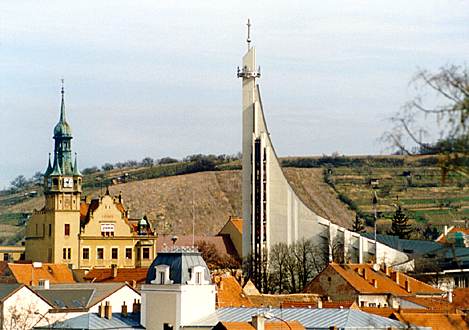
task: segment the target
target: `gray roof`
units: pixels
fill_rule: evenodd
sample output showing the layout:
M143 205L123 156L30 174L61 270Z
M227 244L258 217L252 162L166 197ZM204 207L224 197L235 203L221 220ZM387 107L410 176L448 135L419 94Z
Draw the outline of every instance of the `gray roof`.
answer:
M0 301L2 301L7 297L13 293L17 290L23 285L21 284L7 284L1 283L0 286Z
M152 263L148 270L146 282L148 284L156 278L156 271L155 267L158 265L168 265L170 268L170 280L172 280L174 284L185 284L190 278L190 270L196 266L200 266L204 267L204 279L210 283L211 280L208 268L200 253L199 252L185 251L178 251L166 252L159 252L156 259Z
M49 289L36 289L34 290L56 308L89 308L100 302L116 291L126 285L125 283L74 283L72 284L51 284Z
M79 316L68 319L64 321L59 321L55 323L50 326L38 327L33 328L36 329L86 329L95 330L118 329L122 330L131 329L145 329L140 325L140 321L139 317L134 317L131 313L127 318L122 317L120 313L113 313L111 321L105 318L100 318L98 314L94 313L88 313Z
M377 237L377 241L381 243L390 247L408 254L414 254L419 255L427 253L433 250L438 249L442 247L442 245L434 241L424 240L413 240L401 239L397 236L378 234ZM370 239L374 239L374 233L362 233L361 235L365 237Z
M286 308L282 309L276 308L272 309L252 308L221 308L209 317L193 322L192 326L213 326L218 322L246 322L251 321L252 316L263 312L267 312L275 317L272 321L282 320L289 321L297 321L304 325L306 329L328 329L333 326L342 329L386 329L390 328L401 329L408 329L407 325L398 321L357 310L351 309L332 309Z

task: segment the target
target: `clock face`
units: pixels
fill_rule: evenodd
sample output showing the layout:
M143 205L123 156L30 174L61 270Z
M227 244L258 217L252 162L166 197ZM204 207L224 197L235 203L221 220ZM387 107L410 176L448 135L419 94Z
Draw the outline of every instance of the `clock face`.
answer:
M63 187L66 188L73 188L73 178L69 177L65 177L63 180Z

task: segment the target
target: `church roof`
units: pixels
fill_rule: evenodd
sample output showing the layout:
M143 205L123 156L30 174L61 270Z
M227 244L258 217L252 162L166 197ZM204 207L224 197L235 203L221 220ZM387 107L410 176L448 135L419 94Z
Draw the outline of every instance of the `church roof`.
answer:
M204 280L211 282L209 271L207 266L200 253L201 252L185 251L182 248L176 249L170 252L159 252L156 259L152 263L148 270L146 281L149 285L156 277L156 266L161 265L167 265L170 267L169 276L173 284L186 284L190 279L190 273L193 268L197 266L202 266L204 269Z
M54 129L54 138L59 137L71 137L72 135L71 127L70 126L67 122L65 116L64 92L63 86L61 92L62 96L61 105L61 110L59 122L57 124Z

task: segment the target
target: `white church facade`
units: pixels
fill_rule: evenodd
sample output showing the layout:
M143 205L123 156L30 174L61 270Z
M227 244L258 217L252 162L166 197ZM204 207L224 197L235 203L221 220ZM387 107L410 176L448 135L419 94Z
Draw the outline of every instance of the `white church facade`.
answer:
M327 247L331 256L333 245L342 245L343 260L355 263L374 262L391 266L409 267L408 258L405 253L401 252L335 224L317 214L304 203L295 192L285 177L271 140L266 121L260 94L260 88L256 81L260 76L260 71L256 64L255 48L250 45L249 29L250 25L248 21L248 49L243 58L242 68L238 68L238 77L242 78L242 152L243 156L242 163L243 240L243 257L251 259L251 276L255 280L260 280L262 276L262 260L268 259L268 252L272 246L280 242L291 244L301 239L311 239L315 244Z

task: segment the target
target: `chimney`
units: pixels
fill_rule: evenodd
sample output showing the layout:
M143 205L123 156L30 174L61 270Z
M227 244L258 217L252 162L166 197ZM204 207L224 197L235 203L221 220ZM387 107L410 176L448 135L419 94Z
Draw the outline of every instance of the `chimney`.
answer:
M448 227L446 224L444 227L444 236L447 236L448 234Z
M124 300L122 307L121 305L121 313L122 317L127 317L128 315L127 306Z
M448 290L447 294L448 298L448 302L451 303L453 302L453 293L451 289L449 290Z
M112 277L115 278L117 277L117 266L116 264L112 264L111 266L112 272Z
M113 319L112 318L112 307L109 302L110 301L106 301L105 303L104 310L105 318L107 318L109 320Z
M261 314L257 314L252 316L252 320L251 323L253 327L257 330L265 330L265 320L266 320L265 316Z
M132 313L140 313L140 309L141 305L140 300L134 299L132 310Z
M372 279L371 281L372 285L376 288L378 288L378 283L377 279Z
M410 281L407 279L405 281L405 290L410 293L411 291Z
M399 284L399 272L397 271L393 272L391 274L391 278L398 286Z
M322 298L319 298L317 302L317 308L319 309L323 308L323 305Z
M390 277L391 273L391 267L390 267L387 265L385 265L385 272L386 276Z
M100 318L104 318L105 316L105 309L103 303L101 303L98 308L98 313Z

